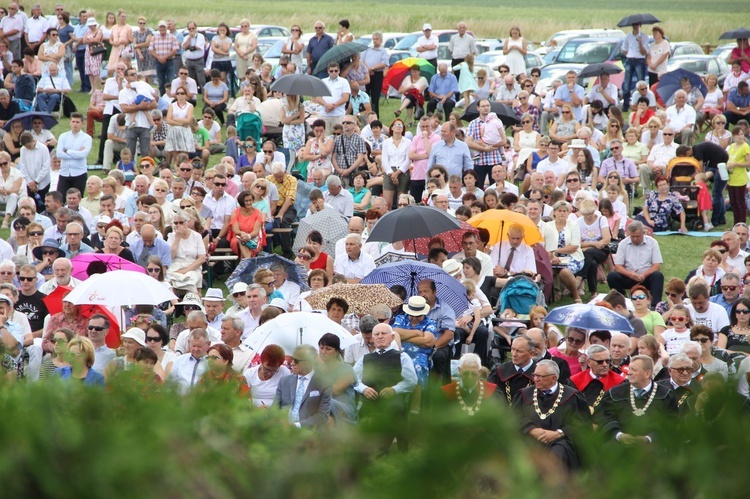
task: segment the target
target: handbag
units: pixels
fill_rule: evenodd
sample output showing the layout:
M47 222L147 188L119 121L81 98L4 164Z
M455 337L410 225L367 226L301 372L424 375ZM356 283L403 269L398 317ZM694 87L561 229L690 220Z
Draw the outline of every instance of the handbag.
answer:
M65 62L69 62L74 60L75 58L75 54L71 44L67 44L66 46L65 44L64 60Z
M65 94L61 93L61 100L60 105L62 108L64 116L69 118L71 114L78 111L76 106L72 99L66 98ZM53 79L50 75L50 81L54 89L57 89Z
M108 50L107 49L103 42L102 44L100 41L100 43L90 44L89 47L89 52L91 56L96 56L104 53Z

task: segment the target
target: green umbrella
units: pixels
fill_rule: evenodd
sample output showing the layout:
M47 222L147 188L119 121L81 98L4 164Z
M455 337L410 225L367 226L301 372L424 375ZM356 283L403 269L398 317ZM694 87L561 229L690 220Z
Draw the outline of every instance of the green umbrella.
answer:
M359 43L349 42L341 45L337 45L328 50L319 60L313 72L315 75L326 70L329 63L335 62L339 64L349 59L355 54L365 51L368 47Z

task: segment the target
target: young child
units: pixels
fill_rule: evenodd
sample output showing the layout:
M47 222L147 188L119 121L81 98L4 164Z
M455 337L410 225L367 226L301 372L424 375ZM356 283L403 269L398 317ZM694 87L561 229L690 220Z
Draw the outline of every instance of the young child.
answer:
M707 177L705 173L697 173L694 179L694 183L699 187L698 198L698 209L703 222L704 228L703 230L707 232L713 229L713 226L710 222L710 212L712 209L712 203L711 194L707 186Z
M226 151L226 155L232 157L237 165L240 154L241 145L239 139L237 135L237 130L235 126L228 126L226 130L227 138L225 144Z
M134 104L138 105L145 102L148 103L153 102L154 98L153 92L153 88L147 82L138 80L130 84L131 89L135 90L137 95ZM150 126L154 126L154 122L150 112L146 112Z
M480 141L486 145L494 146L506 142L506 137L503 123L494 112L490 112L481 128L481 136Z
M621 224L620 228L624 231L628 217L628 211L626 205L619 198L621 194L620 189L617 185L611 184L606 188L606 192L607 198L611 203L613 207L614 212L620 214L621 218Z
M135 167L135 162L132 153L129 148L126 147L121 150L120 155L120 159L117 164L117 169L123 171L125 175L126 182L133 180L136 174Z
M467 296L469 303L469 308L463 313L461 317L470 316L472 318L468 325L471 329L465 341L467 345L471 344L474 336L481 323L481 305L479 301L476 297L476 286L474 282L467 279L462 282L467 291Z

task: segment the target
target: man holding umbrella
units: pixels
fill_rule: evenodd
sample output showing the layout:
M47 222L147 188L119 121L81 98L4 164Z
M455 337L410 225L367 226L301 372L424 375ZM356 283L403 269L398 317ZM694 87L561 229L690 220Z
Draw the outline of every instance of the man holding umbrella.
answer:
M488 144L481 140L483 127L491 110L491 104L489 99L480 99L477 104L477 109L479 112L479 117L473 120L469 125L466 139L466 143L471 150L479 153L479 155L474 161L474 169L478 176L478 180L477 184L480 188L484 188L485 178L490 176L494 165L501 165L503 162L502 152L506 140L502 140L493 145Z
M637 80L645 80L647 71L646 58L649 46L649 40L647 35L640 32L641 24L635 22L632 26L632 33L627 35L621 49L622 52L625 56L624 64L625 68L625 75L623 85L623 112L629 111L630 97L632 91L631 82L634 72Z

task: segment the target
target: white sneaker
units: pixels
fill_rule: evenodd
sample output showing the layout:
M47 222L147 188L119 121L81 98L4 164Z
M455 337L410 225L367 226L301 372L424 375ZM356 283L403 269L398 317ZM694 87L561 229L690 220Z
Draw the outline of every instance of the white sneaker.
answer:
M712 231L711 230L715 227L710 223L706 223L708 224L704 225L703 231L706 232Z

